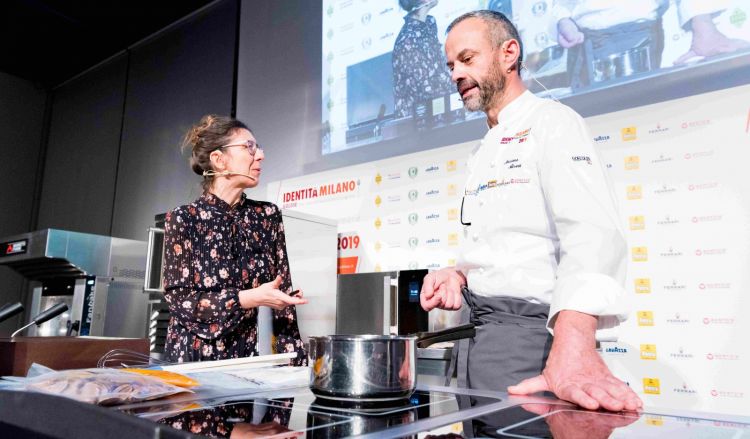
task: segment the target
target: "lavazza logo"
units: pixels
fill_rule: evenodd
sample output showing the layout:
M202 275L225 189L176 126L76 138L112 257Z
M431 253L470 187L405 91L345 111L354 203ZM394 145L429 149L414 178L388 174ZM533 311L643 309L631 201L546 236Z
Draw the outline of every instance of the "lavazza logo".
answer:
M673 279L671 283L667 284L664 285L664 290L671 291L681 291L686 290L687 286L684 284L677 282L677 280Z
M676 314L672 317L667 318L666 321L668 324L681 325L685 325L690 323L690 319L686 316L679 313L674 313Z
M614 346L605 348L605 353L609 354L618 355L628 354L628 349L623 347Z

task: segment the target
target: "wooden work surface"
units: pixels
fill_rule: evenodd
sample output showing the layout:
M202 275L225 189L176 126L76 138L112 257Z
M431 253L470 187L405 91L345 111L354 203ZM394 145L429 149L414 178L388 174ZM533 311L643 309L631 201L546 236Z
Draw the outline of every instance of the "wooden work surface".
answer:
M147 339L100 337L17 337L13 338L0 338L0 376L26 376L28 370L33 362L57 370L96 367L99 359L110 350L117 349L126 349L149 355L149 343Z

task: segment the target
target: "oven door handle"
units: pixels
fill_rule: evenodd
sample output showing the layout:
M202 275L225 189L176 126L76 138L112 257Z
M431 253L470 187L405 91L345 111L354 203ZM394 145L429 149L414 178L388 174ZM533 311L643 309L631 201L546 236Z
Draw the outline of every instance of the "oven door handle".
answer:
M154 259L153 254L156 234L164 235L164 229L152 227L148 228L148 235L147 254L146 267L144 279L144 292L151 293L163 293L163 288L160 284L159 288L151 288L152 275L151 277ZM159 273L163 272L163 256L160 260L160 268Z

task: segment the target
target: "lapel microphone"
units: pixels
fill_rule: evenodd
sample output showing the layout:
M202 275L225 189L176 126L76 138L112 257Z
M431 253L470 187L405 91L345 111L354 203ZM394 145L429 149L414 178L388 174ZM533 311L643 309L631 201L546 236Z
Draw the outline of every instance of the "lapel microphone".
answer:
M258 180L254 177L250 175L241 173L226 171L217 172L212 170L207 170L202 172L203 177L208 176L225 176L236 175L243 176L249 178L254 181Z

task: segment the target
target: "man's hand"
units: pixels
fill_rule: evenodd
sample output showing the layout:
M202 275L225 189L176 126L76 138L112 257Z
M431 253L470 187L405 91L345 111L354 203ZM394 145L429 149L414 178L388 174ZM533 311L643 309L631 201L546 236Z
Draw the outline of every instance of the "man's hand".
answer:
M508 392L514 394L527 394L550 390L559 398L577 404L586 409L595 410L601 408L612 411L628 410L633 411L642 408L642 402L630 387L612 375L608 368L595 350L595 335L597 320L594 316L573 311L559 311L554 328L555 334L546 366L541 375L527 379L517 385L508 387Z
M558 21L558 43L564 48L570 48L582 43L584 40L584 35L573 20L569 18L564 18Z
M466 285L466 281L463 275L454 268L449 268L451 267L428 273L424 278L420 296L420 302L422 307L425 311L429 311L435 308L450 310L459 310L462 304L461 288Z
M558 439L605 439L610 438L615 430L629 425L637 421L641 416L636 412L630 412L615 416L602 415L598 413L562 408L558 405L534 404L522 404L523 409L541 416L547 415L544 419L548 425L553 438ZM557 412L548 415L551 411Z
M750 48L750 42L739 39L730 39L720 32L716 27L710 14L705 14L696 16L691 21L691 25L693 37L691 47L686 53L682 55L674 61L675 65L685 64L690 59L696 57L707 57L723 53L733 52L742 49Z

